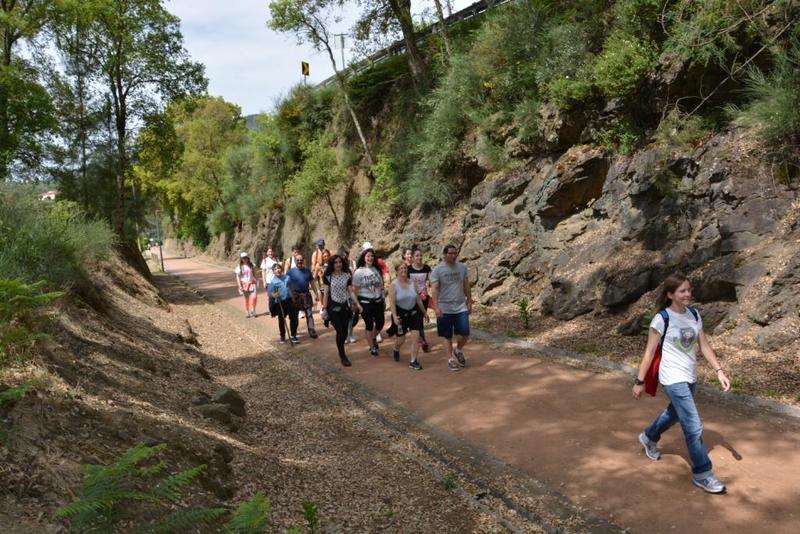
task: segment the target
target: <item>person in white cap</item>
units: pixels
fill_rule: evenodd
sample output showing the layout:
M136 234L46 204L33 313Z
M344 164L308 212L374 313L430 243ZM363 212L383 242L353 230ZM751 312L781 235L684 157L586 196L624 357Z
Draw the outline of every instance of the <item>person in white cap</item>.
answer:
M256 317L257 287L258 281L256 275L256 270L254 265L251 261L248 253L244 251L240 253L240 259L235 271L239 295L243 295L247 318Z

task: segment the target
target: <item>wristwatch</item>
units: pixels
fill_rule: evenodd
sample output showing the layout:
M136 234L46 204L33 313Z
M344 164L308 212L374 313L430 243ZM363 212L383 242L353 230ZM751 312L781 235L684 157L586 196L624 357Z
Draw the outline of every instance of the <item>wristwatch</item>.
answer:
M634 381L634 385L644 385L645 383L646 382L637 378L639 377L636 377Z

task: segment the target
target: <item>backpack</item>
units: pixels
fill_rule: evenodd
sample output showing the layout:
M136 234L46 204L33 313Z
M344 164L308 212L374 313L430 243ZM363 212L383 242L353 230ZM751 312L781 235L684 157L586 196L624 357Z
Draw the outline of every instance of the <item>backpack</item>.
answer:
M664 324L664 332L648 369L644 380L645 384L645 392L655 397L659 382L659 371L664 341L669 327L669 315L666 309L663 309L658 312L662 317ZM697 322L699 318L697 311L693 308L689 306L687 308L692 314Z

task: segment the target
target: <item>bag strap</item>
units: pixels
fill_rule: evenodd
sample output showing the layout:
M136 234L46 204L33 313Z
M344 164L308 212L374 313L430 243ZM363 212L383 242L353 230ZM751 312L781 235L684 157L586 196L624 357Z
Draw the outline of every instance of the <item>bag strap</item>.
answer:
M663 351L663 346L666 336L669 325L669 315L666 309L662 309L659 313L663 320L664 324L664 329L659 346ZM695 313L697 312L692 312Z
M698 313L693 307L689 306L687 306L688 309L692 314L696 322L699 321L699 317Z

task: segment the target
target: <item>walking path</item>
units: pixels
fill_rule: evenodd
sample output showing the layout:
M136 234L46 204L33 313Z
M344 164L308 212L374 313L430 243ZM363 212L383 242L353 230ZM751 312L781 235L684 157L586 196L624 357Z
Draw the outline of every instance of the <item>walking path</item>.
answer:
M519 469L588 510L634 532L797 532L800 524L800 424L796 421L703 396L697 402L705 425L704 438L719 477L728 485L728 495L712 496L691 485L687 451L679 428L674 428L661 439L662 459L653 463L644 456L635 436L666 404L662 395L637 402L631 398L630 381L611 374L601 374L560 365L524 351L502 352L481 342L471 342L465 350L468 366L457 374L446 370L446 360L434 335L428 336L433 345L430 354L419 353L424 371L408 370L408 345L399 364L391 360L390 340L384 341L379 358L370 357L360 322L355 331L360 343L347 346L353 367L336 369L365 387L398 403L427 423L452 434ZM246 319L232 271L186 259L166 258L165 267L216 304L241 310L241 323L251 328L257 324L259 334L270 340L278 340L276 320L265 315L266 296L260 288L257 319ZM318 324L319 340L309 340L301 319L299 345L286 351L338 364L333 332Z

